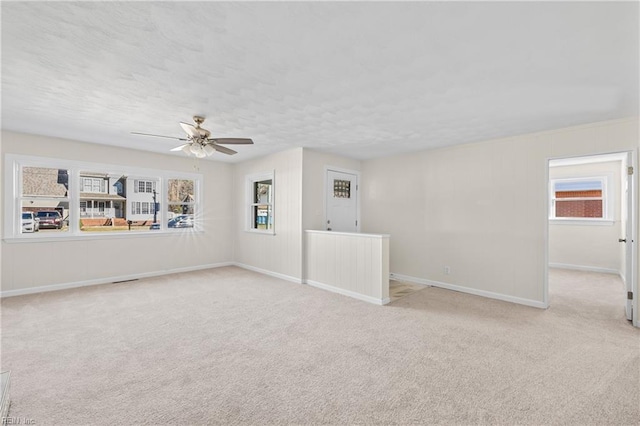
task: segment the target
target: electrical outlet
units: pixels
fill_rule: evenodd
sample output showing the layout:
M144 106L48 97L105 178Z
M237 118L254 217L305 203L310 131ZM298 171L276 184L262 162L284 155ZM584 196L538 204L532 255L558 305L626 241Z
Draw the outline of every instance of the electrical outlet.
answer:
M445 266L444 269L444 273L445 275L449 275L451 271L450 267L449 266Z

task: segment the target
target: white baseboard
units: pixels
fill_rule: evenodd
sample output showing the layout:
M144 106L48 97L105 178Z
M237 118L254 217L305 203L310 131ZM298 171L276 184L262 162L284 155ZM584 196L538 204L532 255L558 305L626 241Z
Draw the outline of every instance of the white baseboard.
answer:
M606 273L609 274L622 275L620 271L614 269L597 267L578 265L567 264L557 263L549 263L549 268L556 268L574 270L592 272Z
M390 276L390 280L408 282L416 284L418 284L426 286L432 286L430 285L428 280L420 278L395 273L391 273Z
M390 302L389 298L380 299L370 296L365 295L348 290L339 288L331 285L326 284L311 280L306 280L305 284L318 288L336 293L370 303L378 305L384 305Z
M145 273L127 275L110 277L66 283L34 287L23 289L0 291L0 298L10 297L38 293L61 290L68 289L119 282L172 274L177 273L188 272L234 265L234 262L221 262L223 263L210 264L156 271Z
M303 283L302 279L287 275L267 270L255 267L237 262L231 262L230 264L238 267L260 273L266 275L292 282L300 284Z
M539 301L528 299L482 290L436 281L420 278L394 273L391 274L391 279L429 286L441 288L460 292L508 302L544 309L548 309L548 304Z

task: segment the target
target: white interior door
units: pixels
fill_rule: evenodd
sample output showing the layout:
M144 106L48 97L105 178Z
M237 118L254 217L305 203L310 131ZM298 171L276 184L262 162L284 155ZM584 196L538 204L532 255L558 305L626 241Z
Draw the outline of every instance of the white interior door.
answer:
M326 230L341 232L358 232L359 228L357 211L358 207L358 199L357 195L358 185L358 179L357 174L338 171L327 169L326 190Z
M624 237L618 241L625 244L625 284L627 293L626 310L626 316L628 320L633 320L633 298L638 296L634 294L634 288L633 288L635 268L633 232L634 223L635 219L634 214L634 194L633 187L634 183L632 154L629 152L627 155L626 165L628 169L624 187L623 198L626 204L626 216L624 233Z

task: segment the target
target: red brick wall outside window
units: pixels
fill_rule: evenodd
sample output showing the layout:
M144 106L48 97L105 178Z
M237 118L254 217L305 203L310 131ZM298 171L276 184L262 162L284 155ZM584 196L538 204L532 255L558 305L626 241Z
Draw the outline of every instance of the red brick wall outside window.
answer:
M555 217L560 218L603 218L603 209L602 190L587 190L583 191L556 191L555 196Z

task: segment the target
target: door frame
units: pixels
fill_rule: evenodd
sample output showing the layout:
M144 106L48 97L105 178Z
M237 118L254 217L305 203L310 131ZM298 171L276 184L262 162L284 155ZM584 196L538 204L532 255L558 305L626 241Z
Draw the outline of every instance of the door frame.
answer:
M356 176L357 181L356 186L356 219L357 221L356 232L361 232L361 200L359 187L361 184L361 175L360 171L326 165L324 166L323 185L323 230L326 230L327 220L327 194L329 189L328 172L331 171L342 173L352 174Z
M550 192L550 179L549 175L550 167L550 161L553 160L588 157L616 154L624 155L631 159L631 164L626 165L633 167L634 172L630 180L631 182L630 194L631 202L631 217L627 218L628 223L631 228L631 250L624 252L631 254L625 260L625 265L630 262L631 277L627 278L631 280L631 288L633 293L632 312L632 325L636 327L640 327L640 316L638 310L640 306L638 303L638 283L637 279L638 271L638 253L637 249L638 237L638 172L638 149L626 150L585 154L580 154L552 157L547 157L545 164L545 208L544 263L543 296L543 303L545 307L549 308L549 226ZM626 303L621 307L626 309ZM623 187L621 193L624 194Z

